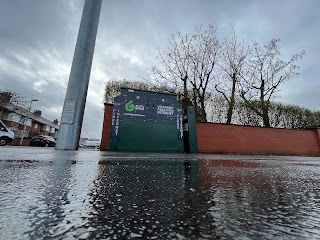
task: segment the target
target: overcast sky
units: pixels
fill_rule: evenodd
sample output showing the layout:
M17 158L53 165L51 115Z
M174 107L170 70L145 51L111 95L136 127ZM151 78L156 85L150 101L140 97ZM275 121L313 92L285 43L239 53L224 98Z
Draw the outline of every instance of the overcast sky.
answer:
M277 100L320 111L320 69L319 65L320 45L320 0L223 0L103 0L95 50L82 131L82 137L93 137L100 138L103 118L103 99L105 82L113 78L139 80L147 77L148 70L156 63L157 49L165 50L169 39L175 32L193 33L195 26L213 24L221 36L227 36L230 32L230 24L234 24L238 36L248 41L256 40L262 44L274 38L281 38L280 46L284 57L288 57L305 49L306 55L299 64L301 68L300 75L284 84ZM56 118L60 120L71 64L83 7L85 0L0 0L0 90L10 89L29 99L39 99L33 106L43 111L43 117L52 120Z

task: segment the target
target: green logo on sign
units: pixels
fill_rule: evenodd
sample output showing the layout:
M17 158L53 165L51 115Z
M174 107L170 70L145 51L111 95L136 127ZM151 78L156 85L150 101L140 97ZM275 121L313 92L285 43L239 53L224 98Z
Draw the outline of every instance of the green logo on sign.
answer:
M131 100L125 104L125 107L126 111L131 112L135 109L135 107L133 103L133 100Z

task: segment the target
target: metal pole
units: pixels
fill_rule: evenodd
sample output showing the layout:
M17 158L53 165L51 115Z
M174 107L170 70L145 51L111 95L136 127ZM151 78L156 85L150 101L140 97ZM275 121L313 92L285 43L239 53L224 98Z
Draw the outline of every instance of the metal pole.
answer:
M56 146L56 150L77 150L78 148L83 118L90 75L96 37L98 26L102 0L86 0L85 2L75 50L65 99Z
M21 146L23 141L26 129L26 124L30 114L32 103L34 101L39 101L35 99L34 99L30 101L30 105L28 109L28 113L26 115L24 123L24 127L20 142L20 146Z

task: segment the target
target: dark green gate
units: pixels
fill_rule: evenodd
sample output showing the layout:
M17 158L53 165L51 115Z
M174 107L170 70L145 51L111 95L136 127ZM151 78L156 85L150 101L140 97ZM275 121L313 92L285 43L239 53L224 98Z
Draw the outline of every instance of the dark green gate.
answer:
M120 96L115 97L114 102L110 140L109 147L109 151L128 151L151 152L184 152L183 139L183 127L182 125L183 113L181 105L177 100L177 95L164 94L153 92L130 89L122 88Z

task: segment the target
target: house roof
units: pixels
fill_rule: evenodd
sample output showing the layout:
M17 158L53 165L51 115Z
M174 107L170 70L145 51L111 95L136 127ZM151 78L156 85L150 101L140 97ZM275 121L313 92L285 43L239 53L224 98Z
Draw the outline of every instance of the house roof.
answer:
M31 112L30 112L24 108L18 106L11 103L8 103L3 107L10 111L29 118L36 122L50 126L56 128L54 129L59 129L59 125L54 123L53 122L46 119Z

